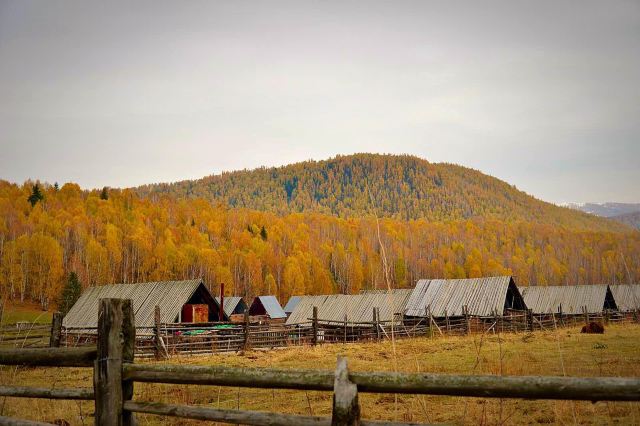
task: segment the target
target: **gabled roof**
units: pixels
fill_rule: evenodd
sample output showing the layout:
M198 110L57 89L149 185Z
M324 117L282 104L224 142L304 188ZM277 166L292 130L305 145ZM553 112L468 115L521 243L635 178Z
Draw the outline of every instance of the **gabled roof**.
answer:
M246 305L244 302L242 297L238 296L224 296L224 304L223 309L226 316L229 317L232 315L240 303L244 304L244 308L246 309ZM220 305L220 297L216 295L215 300L218 305Z
M295 308L297 304L301 301L304 296L291 296L287 303L286 304L283 309L285 313L290 314Z
M507 293L510 287L515 297L521 298L511 276L492 277L465 279L427 279L419 280L410 297L405 312L406 316L425 316L428 308L433 317L454 316L464 316L463 307L467 306L469 315L479 316L502 315L507 301Z
M321 306L329 296L325 295L307 295L303 296L295 296L299 297L299 301L293 309L287 320L287 324L296 324L308 322L308 318L311 318L312 314L313 306Z
M620 311L632 311L640 309L640 285L634 284L628 285L609 285L617 306Z
M550 314L559 312L560 306L565 314L583 314L583 307L586 307L588 313L599 313L603 311L605 307L605 303L609 289L607 285L569 285L567 286L534 286L522 287L521 290L527 307L535 313L543 313Z
M275 296L271 295L266 296L257 296L256 299L261 303L265 310L267 315L272 319L286 318L287 316ZM255 299L253 303L257 303Z
M373 318L373 307L379 308L380 321L390 321L403 313L411 291L410 289L392 289L390 292L386 290L374 291L369 291L354 295L345 295L341 294L314 296L302 296L287 320L287 324L298 324L308 322L312 315L314 306L318 307L318 319L328 321L344 321L346 316L348 322L354 322L358 323L371 322Z
M64 318L63 327L83 327L92 328L97 327L99 304L99 300L104 298L132 299L136 327L150 327L154 325L155 305L160 307L161 322L170 323L175 321L182 308L201 285L205 291L209 292L200 279L192 280L155 282L132 284L117 284L92 287L86 289Z
M390 290L373 290L365 291L360 294L355 296L360 299L351 315L354 322L369 322L373 320L373 308L379 308L379 321L390 321L396 319L402 320L398 316L402 317L406 308L406 304L413 289L392 289Z

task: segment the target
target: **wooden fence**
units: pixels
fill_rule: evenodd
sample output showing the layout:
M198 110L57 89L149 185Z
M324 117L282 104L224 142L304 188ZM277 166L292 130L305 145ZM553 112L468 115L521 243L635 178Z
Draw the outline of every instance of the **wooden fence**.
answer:
M11 365L71 367L93 367L93 388L61 389L35 388L16 386L0 386L0 396L55 399L95 400L95 424L100 426L135 425L134 412L249 425L401 425L397 423L362 420L358 392L443 395L494 398L519 398L606 401L640 401L640 378L584 378L521 376L467 376L378 372L349 372L346 358L338 357L336 372L311 370L290 370L194 366L163 364L134 364L136 332L130 300L114 299L101 299L100 306L97 347L72 348L0 349L0 364ZM267 412L219 409L133 400L135 382L141 382L326 391L333 392L332 417L303 416ZM43 424L0 417L0 424Z
M459 335L475 333L510 333L553 330L560 327L579 326L594 320L604 324L632 322L638 323L640 318L637 312L623 312L607 311L597 314L588 314L584 308L582 314L570 315L560 312L552 314L534 314L530 311L509 311L502 315L478 316L465 315L450 317L445 313L444 317L433 317L428 311L425 317L404 318L399 316L393 321L379 320L378 308L372 308L372 322L356 322L328 320L319 318L317 309L313 309L313 315L304 323L287 325L281 322L255 322L247 315L242 323L207 323L201 324L183 323L160 323L160 311L156 306L155 323L152 327L136 327L136 339L134 351L136 357L168 358L174 355L193 355L223 352L234 352L250 349L267 349L279 347L380 340L393 338L409 338L421 336ZM62 316L55 312L51 325L20 324L0 327L0 346L27 347L68 347L95 346L98 334L98 327L62 328Z
M24 321L13 324L5 324L0 326L0 344L24 347L28 347L59 346L61 337L62 327L62 315L57 311L53 316L51 324L41 324Z

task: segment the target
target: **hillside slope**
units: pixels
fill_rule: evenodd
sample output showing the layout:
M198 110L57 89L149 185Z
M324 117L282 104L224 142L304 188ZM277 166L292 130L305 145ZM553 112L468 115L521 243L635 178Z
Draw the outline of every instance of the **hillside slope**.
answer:
M506 220L523 220L595 230L623 230L624 225L535 199L505 182L472 169L445 163L432 163L414 156L400 155L357 154L348 156L339 156L325 161L308 161L280 167L228 172L199 179L166 184L154 184L135 188L138 193L145 196L164 193L179 197L200 197L234 207L241 207L283 214L294 212L318 212L343 217L359 217L373 214L373 206L378 215L404 220L423 218L430 220L452 220L479 217Z
M283 215L247 209L235 209L198 199L181 199L171 196L139 197L130 190L83 191L77 184L67 183L60 187L44 184L39 185L40 200L32 204L35 183L14 184L0 180L0 300L36 302L45 310L59 302L70 273L75 272L84 288L92 285L201 278L216 292L218 283L224 282L229 295L254 296L275 293L281 302L296 294L357 293L363 289L408 288L421 278L472 278L485 276L514 275L519 285L531 285L640 282L640 232L625 228L627 232L590 231L534 222L478 219L441 222L422 220L375 219L371 217L345 219L318 213L299 213Z
M612 217L612 219L625 224L636 229L640 229L640 212L635 212Z

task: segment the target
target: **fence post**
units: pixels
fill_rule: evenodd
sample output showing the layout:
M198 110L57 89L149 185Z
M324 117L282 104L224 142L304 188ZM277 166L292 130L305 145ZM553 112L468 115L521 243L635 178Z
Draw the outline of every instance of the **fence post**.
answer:
M532 332L534 331L533 312L533 310L531 309L527 309L527 318L528 326L529 326L528 330Z
M468 312L468 308L467 305L464 305L463 308L463 312L465 323L466 334L471 334L471 326Z
M317 345L318 341L318 310L316 306L313 307L312 320L312 345Z
M380 330L380 325L379 308L374 306L373 311L373 315L374 333L375 339L379 341L381 337Z
M346 343L347 339L347 316L345 313L344 318L344 336L343 343Z
M583 306L583 310L585 319L585 323L588 324L589 322L589 315L587 311L587 307L585 306Z
M331 426L356 426L360 424L360 408L358 400L358 396L357 385L353 383L349 380L348 373L347 358L342 356L338 356L334 382L333 408Z
M161 324L160 307L156 304L154 312L154 353L156 359L165 359L169 357L167 348L164 344L162 337L161 330Z
M244 313L244 335L243 350L248 350L250 345L250 319L249 310L247 309Z
M563 317L562 304L559 304L559 320L562 327L564 327L564 321Z
M425 335L429 334L430 337L432 337L431 326L431 319L429 305L426 305L425 308L425 317L427 321L429 330L428 329L428 333L426 329L425 330Z
M53 314L51 326L51 333L50 338L49 347L60 347L62 330L62 324L63 316L61 312L54 312Z
M446 331L449 332L450 330L450 326L448 314L446 308L444 311L445 317Z
M95 424L99 426L127 426L135 424L133 414L123 410L123 402L133 397L133 381L122 382L122 362L133 362L135 342L135 327L131 299L100 299L98 324L97 358L94 365L95 419Z

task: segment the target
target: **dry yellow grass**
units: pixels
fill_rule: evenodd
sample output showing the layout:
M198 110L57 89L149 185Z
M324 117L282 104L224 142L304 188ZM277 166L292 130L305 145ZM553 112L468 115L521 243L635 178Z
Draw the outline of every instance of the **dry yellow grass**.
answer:
M397 340L396 346L398 366L400 371L467 374L545 375L592 376L640 376L640 325L610 326L604 335L581 335L576 328L561 329L557 332L539 332L529 335L488 335L484 336L423 338ZM626 403L505 400L451 397L402 395L364 394L360 398L364 418L456 424L640 424L640 403ZM213 407L265 410L299 414L330 415L331 393L148 384L137 383L135 399L183 404L195 404ZM382 343L340 344L266 351L251 351L241 355L231 354L171 359L171 363L264 367L317 369L334 369L337 354L347 354L351 369L362 371L393 371L391 344L387 341ZM74 424L92 424L93 403L77 402L0 398L1 414L39 420L65 419ZM4 367L0 371L0 382L36 386L91 386L91 371L87 369L19 369ZM147 415L139 416L140 424L198 424L193 421Z
M26 303L18 303L8 304L5 306L0 319L0 325L9 324L13 324L19 321L26 321L39 324L50 324L52 317L52 311L43 311L37 304L25 302Z

